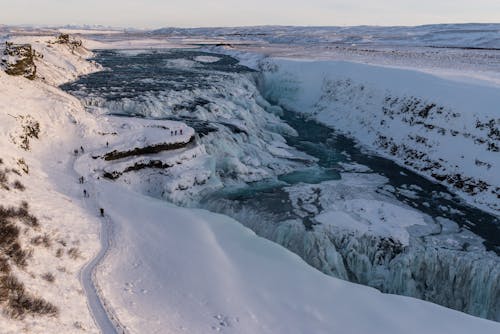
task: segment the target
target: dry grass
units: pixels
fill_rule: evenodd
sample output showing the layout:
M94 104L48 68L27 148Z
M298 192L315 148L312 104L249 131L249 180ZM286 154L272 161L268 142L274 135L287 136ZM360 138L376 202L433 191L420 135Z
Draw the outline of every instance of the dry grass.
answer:
M17 180L12 184L14 185L12 185L14 189L16 189L20 191L24 191L26 189L24 185L18 180Z
M8 191L10 188L8 185L8 183L7 170L0 170L0 188Z
M81 257L81 254L78 248L77 247L73 247L69 249L67 253L71 259L75 260Z
M21 158L22 159L18 159L17 164L22 171L26 174L29 174L29 167L25 161L25 160Z
M14 319L22 319L28 315L41 315L56 316L59 312L56 306L41 298L33 295L26 291L24 284L15 277L11 270L11 264L24 268L27 263L27 259L32 255L32 251L23 248L21 243L20 236L21 232L19 224L23 224L31 228L39 227L38 219L29 212L29 207L27 202L23 202L17 207L8 207L0 206L0 305L6 315ZM51 242L47 234L38 238L32 239L32 243L48 244ZM50 277L48 273L41 276L48 281L54 281L55 277Z
M4 311L7 315L14 319L22 319L27 315L43 315L56 316L59 312L57 307L43 299L32 295L25 291L24 284L16 279L13 275L9 275L2 280L5 282L3 288L8 291L8 295L7 304ZM2 288L2 284L0 281L0 289Z
M48 282L51 283L55 282L55 277L52 273L48 272L44 274L41 277Z
M45 235L39 235L31 239L31 244L35 246L43 246L46 248L50 248L52 244L50 237L49 238L48 234L43 234Z

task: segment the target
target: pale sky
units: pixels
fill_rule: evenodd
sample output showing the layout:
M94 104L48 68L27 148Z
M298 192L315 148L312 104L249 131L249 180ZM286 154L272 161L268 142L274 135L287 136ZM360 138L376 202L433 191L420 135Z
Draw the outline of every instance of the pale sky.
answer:
M434 23L448 23L479 22L500 23L500 0L245 0L143 0L139 1L127 0L0 0L0 24L25 24L48 25L83 24L97 24L121 27L153 28L173 26L182 27L268 25L412 25Z

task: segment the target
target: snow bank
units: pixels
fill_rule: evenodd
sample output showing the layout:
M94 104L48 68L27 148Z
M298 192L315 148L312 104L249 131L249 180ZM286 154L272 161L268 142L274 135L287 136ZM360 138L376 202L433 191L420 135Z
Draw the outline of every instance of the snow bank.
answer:
M497 333L499 324L470 316L425 302L405 297L382 294L376 290L356 285L327 276L305 264L301 259L277 245L259 237L230 218L204 211L178 208L136 193L124 191L122 187L106 182L99 185L99 196L116 227L116 246L98 276L107 299L130 332L206 333L212 331L230 333L441 333Z
M499 212L500 180L498 176L500 165L500 121L496 107L500 104L499 89L472 83L458 83L415 71L336 61L298 61L286 59L271 58L260 62L264 77L261 88L268 98L289 109L306 114L336 129L353 136L360 142L378 151L424 175L439 181L451 187L476 205L494 212Z

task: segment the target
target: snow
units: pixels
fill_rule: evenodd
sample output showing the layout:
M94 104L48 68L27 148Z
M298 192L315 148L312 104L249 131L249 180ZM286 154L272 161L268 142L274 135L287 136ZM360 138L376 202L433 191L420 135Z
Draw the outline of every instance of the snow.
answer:
M389 27L377 26L325 27L268 26L217 28L164 28L153 31L154 35L170 38L215 39L233 45L243 42L258 44L273 44L305 45L309 46L317 44L359 46L365 47L374 45L393 46L447 47L466 48L500 48L500 39L497 35L500 31L500 24L472 24L443 24L408 27L403 26Z
M332 224L340 228L363 233L368 233L375 235L395 238L405 245L409 245L409 236L406 228L413 225L426 225L422 215L418 213L387 202L372 200L355 199L345 201L336 205L342 209L338 211L330 209L315 217L316 221L326 224ZM356 215L355 219L350 215Z
M219 57L209 56L197 56L199 57L195 57L195 60L199 62L206 63L211 63L219 61L220 59Z
M108 163L93 157L114 150L123 150L162 143L185 143L194 129L175 121L128 119L87 113L79 101L53 86L100 68L84 59L91 53L73 53L62 46L51 46L35 38L24 38L46 56L37 63L45 80L33 81L0 73L0 132L2 159L12 165L22 156L30 167L30 174L22 177L28 188L24 194L0 192L2 204L14 204L27 197L35 214L41 218L44 231L81 249L80 259L54 258L51 250L36 250L27 271L18 273L28 288L59 306L61 313L57 318L28 318L23 321L14 321L0 315L0 327L7 333L26 331L35 333L76 332L79 326L92 333L98 332L88 308L96 313L96 296L103 299L102 304L131 333L205 333L213 331L232 333L449 333L498 333L499 324L408 297L383 294L374 289L346 282L323 274L308 265L296 255L276 244L259 237L233 219L201 210L181 208L145 194L157 180L158 174L149 174L146 187L140 188L143 174L128 176L121 182L106 181L100 174L107 168L118 169L140 161L159 160L176 164L158 191L170 190L167 199L180 203L183 189L197 191L192 179L207 182L214 173L216 161L208 156L204 144L158 154L122 159ZM372 198L361 200L345 199L343 211L359 211L360 206L369 209L354 223L343 213L344 227L373 232L398 236L405 242L405 230L422 224L422 217L406 208L379 202ZM32 141L31 151L24 151L12 142L12 136L18 136L19 125L15 117L29 114L40 122L40 139ZM265 137L256 146L268 148L267 161L277 161L275 157L294 157L298 154L286 146L282 137L267 131L257 132ZM222 142L219 153L229 150L230 156L220 163L240 168L242 175L260 164L253 156L237 150L238 145ZM105 257L96 270L97 293L93 297L82 292L81 269L98 254ZM220 101L225 112L239 114L249 123L251 113L264 114L265 108L247 101L238 105L235 101ZM57 284L51 285L36 279L40 273L54 269L54 262L63 269L56 273ZM267 122L276 129L281 126L273 116L261 116L259 124L248 124L249 129ZM110 240L99 245L99 229L103 223L110 224L102 233ZM351 186L359 185L359 179L345 177L344 182ZM249 92L242 87L234 87L238 98ZM374 227L381 215L387 218L386 224ZM84 287L92 288L88 275L84 274ZM145 46L148 40L121 45ZM172 136L169 131L184 129L183 135ZM98 208L104 208L107 217L98 218ZM334 258L336 253L326 248L327 257ZM85 185L77 184L77 178L84 175ZM474 240L474 236L464 233L463 240ZM90 198L83 198L82 189L88 190ZM454 232L452 223L444 221L447 228ZM335 219L342 215L337 211L330 211ZM81 146L85 152L73 153ZM397 220L402 214L409 220ZM96 318L105 317L101 310ZM246 146L250 153L255 146ZM283 162L282 171L288 168Z
M92 50L107 49L142 49L140 50L155 48L167 48L171 49L178 48L191 48L193 47L188 45L184 45L179 41L170 41L162 39L145 38L131 39L114 39L106 41L106 40L91 39L85 35L82 39L87 47ZM115 36L116 34L111 35Z
M29 167L29 174L17 177L26 187L25 192L0 190L0 203L5 206L17 205L23 200L27 201L33 214L40 219L41 229L35 233L28 231L23 237L25 245L29 247L29 240L37 234L46 234L50 236L51 244L49 248L35 248L26 270L20 270L15 273L26 286L27 291L42 297L59 308L60 313L57 318L35 317L28 316L24 321L10 320L2 313L0 317L0 325L2 333L18 333L24 331L31 333L42 333L62 331L73 332L79 327L89 333L98 333L89 312L79 279L79 272L85 262L91 259L98 249L98 221L92 213L87 211L81 200L72 166L73 158L69 153L84 134L83 128L75 123L88 122L81 104L74 98L53 87L37 81L32 82L24 78L8 76L0 70L0 147L1 157L6 167L19 168L18 161L22 158ZM19 117L28 115L40 123L39 140L31 139L31 151L22 150L13 140L20 132ZM73 259L66 254L71 247L76 247L80 253L79 258ZM53 284L40 279L48 271L56 277ZM58 248L64 252L60 258L55 255ZM68 68L68 77L72 76L71 71L79 71ZM82 72L86 72L86 67L82 67ZM70 58L66 63L71 64Z
M468 333L473 330L491 334L498 331L498 324L478 319L434 305L405 297L382 294L375 290L329 277L311 268L295 255L275 244L258 237L232 219L205 211L179 208L124 189L108 182L99 185L99 197L116 227L116 247L111 253L98 277L106 297L131 333L143 332L200 333L214 332L237 333L327 333L335 332L350 333L447 333Z
M84 48L77 48L73 49L64 44L53 43L55 40L54 36L15 36L9 40L15 43L22 44L26 43L31 45L34 50L39 54L43 55L43 59L35 60L37 68L37 75L51 85L56 86L69 81L75 80L78 76L88 74L100 70L100 66L93 62L86 60L92 56L92 52Z
M458 83L414 70L393 69L385 67L337 61L313 61L269 58L261 62L261 67L264 71L263 89L269 98L286 108L312 116L319 121L354 137L363 144L429 177L433 175L458 175L474 184L484 182L489 185L486 189L467 191L456 186L455 190L477 206L495 212L499 211L497 195L499 184L500 155L496 151L499 143L498 134L498 116L496 108L500 103L499 89L471 83ZM453 181L444 184L453 185Z

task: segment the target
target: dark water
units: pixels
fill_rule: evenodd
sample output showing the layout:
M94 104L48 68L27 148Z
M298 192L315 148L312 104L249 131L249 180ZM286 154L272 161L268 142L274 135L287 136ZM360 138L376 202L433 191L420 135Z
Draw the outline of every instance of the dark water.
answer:
M92 95L102 97L108 100L116 100L128 98L136 98L146 95L160 94L168 89L177 91L212 88L216 83L223 81L226 74L231 73L247 73L255 71L240 65L237 60L225 55L215 55L221 60L211 63L196 62L195 58L201 56L214 56L214 54L188 50L151 50L137 51L132 54L111 50L105 50L96 52L95 60L107 70L80 77L78 81L64 84L61 88L79 97L85 97ZM174 62L181 59L195 62L192 66L180 66Z
M318 165L281 176L277 179L254 183L238 188L227 188L220 192L210 195L212 200L223 199L234 203L240 207L247 207L260 212L264 216L271 216L280 221L291 217L291 204L283 187L301 182L313 184L328 180L338 179L344 170L339 162L355 162L369 167L371 172L385 176L394 188L401 188L405 185L416 185L420 188L411 189L419 197L415 198L405 196L403 192L396 191L393 195L401 201L433 217L446 217L483 238L486 247L500 254L500 221L497 217L467 205L440 185L430 181L407 169L399 166L390 160L365 152L359 148L353 140L337 133L330 128L291 112L285 112L282 119L298 132L298 137L286 137L288 144L318 159ZM103 98L108 101L147 98L152 95L159 95L168 90L176 91L220 88L220 92L230 90L228 83L228 76L254 72L238 63L236 59L223 55L214 55L221 59L213 63L193 62L195 66L180 66L174 62L181 58L192 62L197 56L215 56L212 54L189 50L139 51L131 54L114 51L99 51L94 59L108 69L82 77L76 82L63 85L63 89L83 99L92 96ZM196 118L196 106L206 104L211 102L203 99L195 99L178 106L193 113L187 118L179 118L195 128L200 133L205 135L217 130L218 126L232 126L223 122L208 122ZM312 228L307 221L303 221L307 228Z
M448 191L444 186L433 182L399 165L388 159L366 152L359 147L353 139L337 133L330 128L296 113L290 112L285 112L282 118L299 133L297 137L286 137L288 144L318 159L319 168L311 168L278 177L281 182L258 182L243 188L225 190L216 195L227 200L234 201L233 205L238 208L247 207L255 210L268 211L262 214L281 221L296 217L291 215L292 207L284 187L301 182L313 184L323 181L340 179L340 173L345 170L338 162L357 163L371 168L370 173L380 174L388 179L388 184L397 189L403 189L407 186L415 185L420 188L412 188L412 196L408 197L402 192L396 191L392 193L397 199L416 209L433 217L444 217L456 222L460 227L470 230L484 239L484 244L488 250L492 250L500 255L500 221L497 217L467 204L457 196ZM307 220L303 223L309 228L311 223Z
M388 159L372 154L367 153L360 149L354 140L345 136L337 134L329 128L318 123L293 113L285 113L284 120L299 132L299 138L287 138L290 145L297 147L309 154L319 158L319 165L325 167L335 166L335 160L342 161L349 157L351 161L369 167L373 172L384 176L389 180L388 184L396 188L400 188L404 185L417 185L421 190L411 189L419 197L415 199L407 197L403 194L396 191L394 195L401 201L433 217L444 217L454 221L462 227L470 230L483 238L486 247L500 255L500 222L499 218L467 204L457 196L448 191L445 187L429 180L399 165ZM309 145L304 143L313 143L316 145Z

